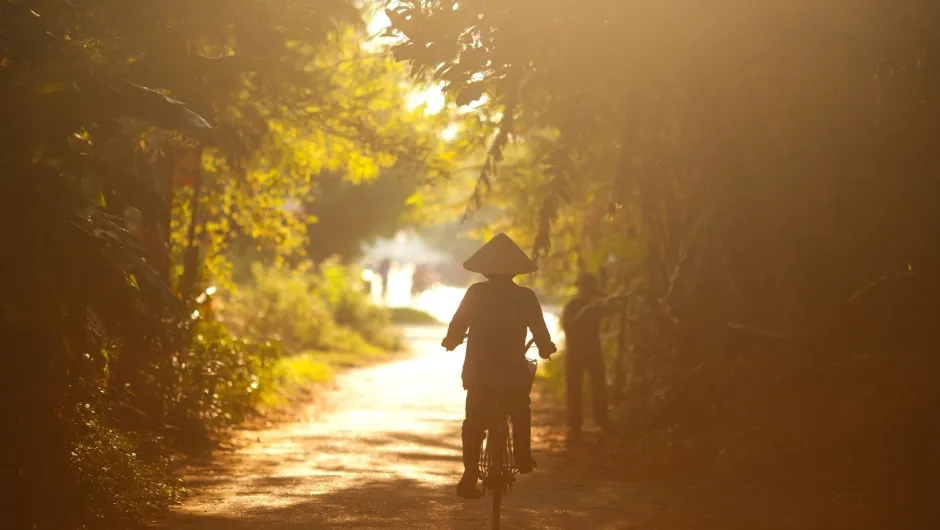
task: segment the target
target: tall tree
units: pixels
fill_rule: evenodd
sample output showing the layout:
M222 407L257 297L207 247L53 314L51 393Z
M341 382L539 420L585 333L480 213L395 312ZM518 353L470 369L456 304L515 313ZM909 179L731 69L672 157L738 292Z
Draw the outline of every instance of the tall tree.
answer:
M709 345L725 339L730 329L758 329L770 336L802 336L832 326L863 287L878 278L915 277L921 286L935 286L940 264L935 242L940 234L932 205L940 196L933 140L938 134L940 108L932 100L937 86L940 5L923 0L902 5L884 0L760 3L719 0L712 2L528 1L503 2L434 0L396 2L387 13L399 40L397 56L412 63L415 74L437 79L458 106L477 101L477 113L490 132L476 190L509 208L520 236L570 277L578 266L595 269L611 255L618 260L614 284L649 288L667 338L687 344ZM511 163L513 143L528 153L521 168ZM924 301L909 304L911 321L922 321ZM687 356L710 350L685 347ZM882 319L877 328L895 325Z
M0 9L0 244L5 250L0 261L0 333L5 339L4 415L2 479L12 493L4 518L12 527L57 528L77 526L90 512L71 454L75 441L97 422L154 437L165 428L185 353L182 333L189 317L170 279L171 260L180 268L186 247L189 277L177 267L172 278L184 277L187 294L208 274L225 275L220 259L228 231L243 230L288 248L301 248L306 218L283 227L280 207L288 196L309 191L314 176L327 169L360 181L407 157L424 168L425 154L437 152L433 136L397 108L401 92L394 68L384 57L367 55L356 45L359 12L344 0L171 2L94 0L53 1L4 2Z

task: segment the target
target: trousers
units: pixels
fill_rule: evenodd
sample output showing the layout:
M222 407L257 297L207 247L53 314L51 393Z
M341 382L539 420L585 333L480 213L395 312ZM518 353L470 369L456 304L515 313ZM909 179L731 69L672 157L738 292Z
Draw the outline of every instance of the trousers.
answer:
M480 448L493 411L501 405L504 412L509 414L512 424L514 451L518 458L531 458L531 412L528 386L518 386L507 387L471 386L467 389L466 406L466 414L462 429L462 441L464 472L466 477L477 477L479 469Z
M585 375L589 376L590 384L590 389L593 405L593 419L599 426L606 427L608 419L607 415L608 409L604 364L601 352L588 350L580 351L575 350L566 353L566 397L568 413L568 425L570 430L579 431L583 425L582 405L583 383Z

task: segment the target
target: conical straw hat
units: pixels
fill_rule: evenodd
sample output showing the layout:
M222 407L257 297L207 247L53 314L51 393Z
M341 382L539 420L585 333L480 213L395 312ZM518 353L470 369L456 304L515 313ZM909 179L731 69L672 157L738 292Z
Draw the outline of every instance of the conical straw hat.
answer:
M463 263L463 267L469 271L489 275L505 274L512 275L531 273L537 271L537 266L511 238L503 233L499 233Z

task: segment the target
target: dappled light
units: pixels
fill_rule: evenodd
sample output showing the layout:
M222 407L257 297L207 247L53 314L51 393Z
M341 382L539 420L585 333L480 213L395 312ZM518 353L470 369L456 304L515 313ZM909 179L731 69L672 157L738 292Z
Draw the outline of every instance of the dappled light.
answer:
M8 0L0 2L0 331L3 349L0 527L18 530L345 528L516 528L708 530L936 530L940 522L932 497L940 486L940 431L936 429L940 331L940 5L937 0L638 1L618 0Z
M404 332L415 350L411 359L342 376L337 382L337 389L324 395L321 401L303 413L301 422L243 432L236 441L242 448L222 461L232 468L197 468L190 482L206 486L166 524L170 528L249 528L275 525L302 528L304 519L325 527L479 528L486 512L482 506L457 504L450 500L453 476L459 466L459 435L463 401L459 380L462 352L443 355L437 350L438 335L416 327ZM600 477L590 485L578 486L578 476L562 474L548 484L521 486L509 497L517 510L507 521L529 528L553 528L603 520L611 528L640 528L639 523L654 516L646 494L631 499L608 477ZM577 502L544 510L541 496L553 490L563 490ZM634 521L621 519L611 507L627 502L635 512ZM536 442L559 451L549 432L537 429ZM573 463L554 454L545 461L545 466L566 467ZM539 411L537 417L552 413Z

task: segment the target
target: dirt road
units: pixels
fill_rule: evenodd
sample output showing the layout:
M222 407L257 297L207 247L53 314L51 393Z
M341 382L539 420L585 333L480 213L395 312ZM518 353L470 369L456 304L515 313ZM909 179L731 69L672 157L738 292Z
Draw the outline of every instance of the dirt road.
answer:
M406 332L414 354L400 361L344 374L335 387L294 422L238 434L235 452L218 456L211 466L192 470L187 479L194 494L159 527L172 530L360 528L400 528L471 529L488 528L490 497L477 501L459 500L453 490L462 468L460 461L460 429L465 398L459 380L462 352L446 353L439 346L441 329L425 328ZM539 470L521 478L504 503L504 528L634 529L659 527L653 505L632 485L601 478L601 468L566 453L558 436L558 411L534 406L534 448Z

